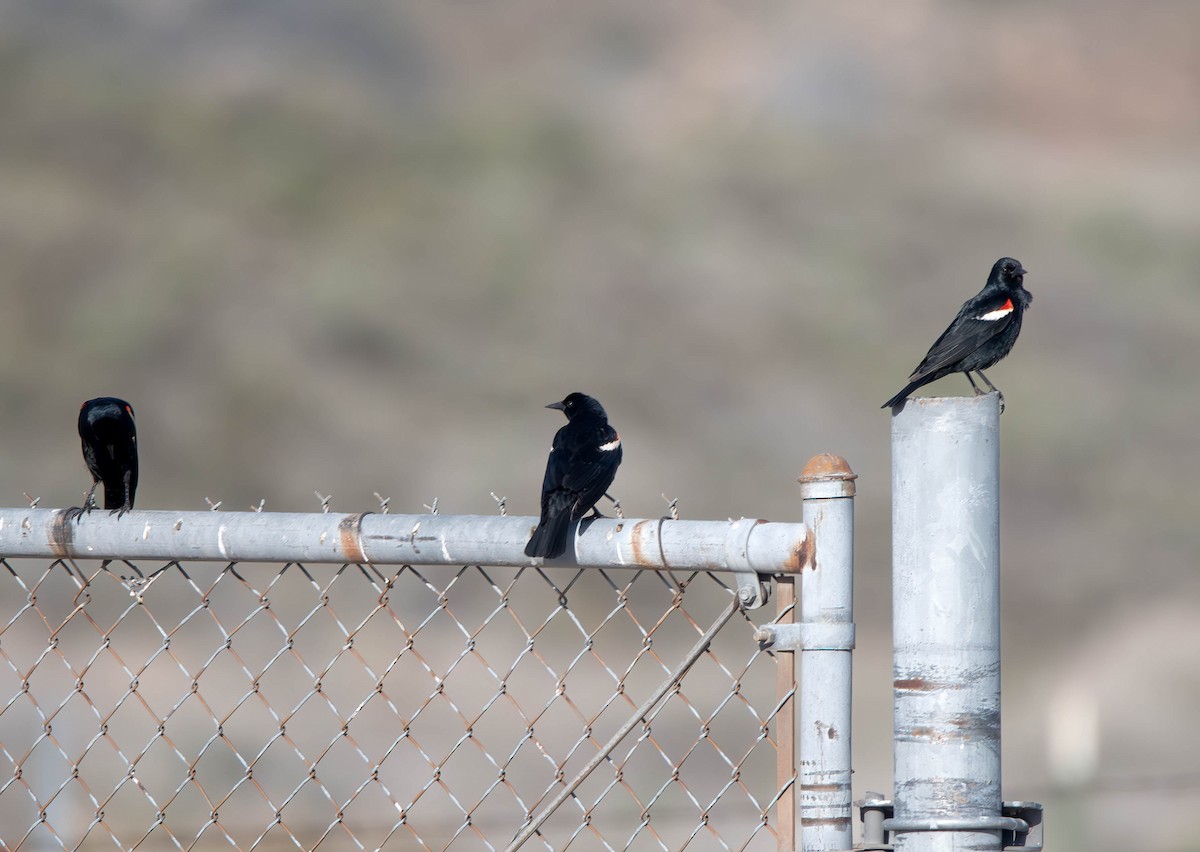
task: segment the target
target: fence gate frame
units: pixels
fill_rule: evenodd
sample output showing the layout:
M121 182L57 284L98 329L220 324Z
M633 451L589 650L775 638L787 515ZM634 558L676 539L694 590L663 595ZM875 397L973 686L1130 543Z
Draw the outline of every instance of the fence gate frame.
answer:
M663 682L573 780L564 779L555 799L527 818L514 838L489 840L514 851L533 836L552 812L685 675L724 624L739 611L763 607L774 590L776 618L753 635L760 648L772 650L775 660L777 755L775 808L779 851L826 852L851 849L851 663L854 635L852 600L854 474L843 458L828 454L812 457L800 478L804 523L604 518L582 521L573 535L573 551L545 565L554 567L726 573L737 586L728 606ZM181 562L259 562L355 565L530 567L523 549L536 517L304 513L134 511L119 519L97 511L77 521L67 509L0 509L0 559L160 561L168 564L138 583L139 601L163 571ZM795 654L798 650L804 687L797 692ZM799 818L802 847L795 845Z

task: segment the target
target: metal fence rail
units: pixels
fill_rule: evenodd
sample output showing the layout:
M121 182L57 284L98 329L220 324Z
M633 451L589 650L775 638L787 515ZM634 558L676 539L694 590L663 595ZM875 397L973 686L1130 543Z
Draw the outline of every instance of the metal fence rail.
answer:
M10 556L179 560L319 562L391 564L528 566L531 560L522 551L538 519L512 516L458 516L448 515L241 513L139 511L116 523L95 512L76 524L67 510L37 509L0 510L0 553ZM600 518L581 522L572 554L553 563L605 568L681 569L719 571L796 572L810 564L812 556L807 528L801 523L769 523L751 519L726 522L678 520Z
M0 839L5 849L246 849L505 848L555 797L564 798L525 848L794 849L793 657L763 641L763 626L793 620L792 577L816 566L812 536L805 524L602 519L582 524L572 555L551 565L531 565L520 551L536 519L509 517L133 512L119 520L97 512L75 524L61 510L0 509ZM710 628L713 637L685 677L669 682L690 650ZM632 718L632 731L599 760L602 747ZM590 761L599 765L565 798L561 792ZM780 581L775 607L758 609L773 578ZM667 682L662 701L646 701Z

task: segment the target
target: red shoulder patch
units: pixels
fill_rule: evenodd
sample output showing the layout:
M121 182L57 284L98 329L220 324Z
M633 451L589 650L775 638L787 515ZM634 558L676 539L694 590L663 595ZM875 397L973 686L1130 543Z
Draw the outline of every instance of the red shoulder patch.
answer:
M980 315L975 318L982 321L995 321L1001 319L1014 311L1014 304L1009 297L1001 307Z

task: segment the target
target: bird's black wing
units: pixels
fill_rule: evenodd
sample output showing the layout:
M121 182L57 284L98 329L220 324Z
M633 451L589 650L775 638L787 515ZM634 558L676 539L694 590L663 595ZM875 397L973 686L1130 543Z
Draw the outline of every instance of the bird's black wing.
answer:
M985 290L964 304L956 318L935 342L908 380L915 381L945 368L952 367L1002 331L1009 325L1015 314L1015 307L1010 297L1002 291Z
M105 491L104 509L127 511L132 508L138 482L138 461L136 439L136 426L130 404L115 398L101 398L87 402L81 412L79 427L85 461L95 480L103 482Z
M572 493L576 498L572 512L573 519L577 519L590 510L611 485L622 457L619 435L612 427L605 423L594 430L590 429L580 436L576 445L569 448L569 459L565 465L559 487Z
M620 440L615 431L604 422L593 425L576 421L569 423L557 432L547 462L541 498L541 518L524 551L530 557L556 558L566 551L569 524L586 514L612 483L621 458Z

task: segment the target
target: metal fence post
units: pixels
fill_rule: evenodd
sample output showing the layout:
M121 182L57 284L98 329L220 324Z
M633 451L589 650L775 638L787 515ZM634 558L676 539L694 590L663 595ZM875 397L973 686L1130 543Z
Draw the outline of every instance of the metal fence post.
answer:
M815 557L812 570L802 573L799 611L802 633L799 703L799 776L801 847L806 852L831 852L852 848L851 735L851 681L854 638L853 609L853 509L856 476L841 456L822 454L807 461L800 478L804 521L811 531Z
M795 852L797 834L796 815L796 699L797 689L795 652L775 653L776 675L776 696L778 703L776 718L777 735L776 786L780 793L776 808L777 820L777 852ZM782 575L776 579L775 594L777 609L776 625L794 626L796 619L796 580L794 575Z
M1000 850L1002 829L1014 827L1019 821L1001 817L999 545L999 411L997 394L972 397L911 399L892 419L893 485L894 780L895 817L884 822L898 851Z

